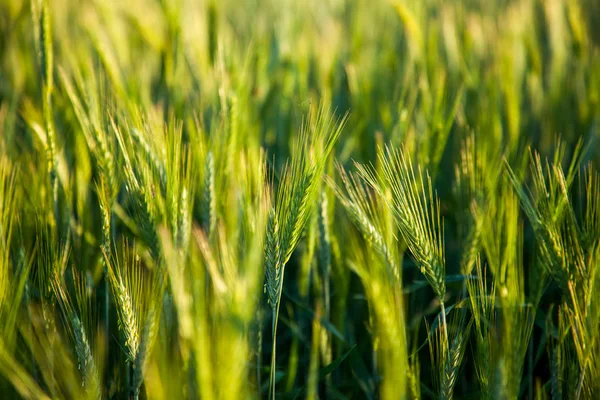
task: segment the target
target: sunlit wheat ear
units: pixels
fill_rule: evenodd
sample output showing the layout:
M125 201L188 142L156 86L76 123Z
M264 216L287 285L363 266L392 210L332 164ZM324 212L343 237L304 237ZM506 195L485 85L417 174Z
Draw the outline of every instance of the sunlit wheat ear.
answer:
M178 215L178 235L176 239L177 243L181 248L186 249L189 243L189 239L191 230L191 215L192 203L193 199L190 195L187 187L184 186L181 190L179 201L180 207Z
M97 393L97 397L100 398L99 387L99 379L98 372L96 368L95 362L92 356L90 344L84 328L83 327L79 319L75 314L71 322L75 337L76 348L76 352L79 364L79 368L82 372L82 384L87 387L91 388Z
M65 69L59 68L61 82L71 103L72 108L90 150L96 159L99 170L99 185L104 186L111 204L115 198L118 184L115 169L115 162L114 155L115 149L111 140L112 136L107 129L102 126L100 115L102 112L96 86L96 81L92 79L85 80L81 79L80 86L76 89L71 76ZM81 97L77 91L86 93L86 98ZM115 121L111 120L112 126L116 130Z
M272 209L269 215L265 244L265 250L266 290L268 297L268 302L271 307L275 307L279 297L281 273L279 242L278 240L279 230L275 213Z
M209 152L206 157L206 162L204 172L204 179L202 191L201 206L201 228L205 231L206 235L210 237L216 226L216 205L215 182L215 169L214 158L212 152Z
M135 399L139 397L146 366L154 344L157 332L165 286L164 268L150 268L148 262L154 262L150 254L142 264L142 258L138 255L135 243L131 245L124 240L119 248L115 249L111 255L104 253L108 268L109 277L117 308L118 324L123 334L125 345L123 349L127 358L128 368L133 367L133 382L128 383L128 388L133 394Z
M322 174L327 160L341 132L345 119L339 120L329 116L325 107L321 107L316 113L311 112L303 124L291 161L284 168L275 199L275 204L270 214L267 230L265 247L266 270L266 288L273 313L273 351L275 349L278 312L283 284L284 269L298 243L315 205ZM275 397L275 350L271 359L270 396Z
M586 248L589 248L595 245L595 241L600 237L600 196L597 195L600 193L600 175L594 167L592 163L591 163L586 166L584 173L585 187L585 219L583 222L583 243Z
M166 169L169 178L166 183L165 198L165 214L174 242L181 251L187 250L187 245L191 229L191 217L190 212L192 204L189 193L193 191L193 170L191 160L191 148L183 142L183 134L181 125L177 123L173 123L173 127L168 128L167 134ZM159 180L154 177L154 181Z
M502 164L498 161L501 156L494 151L490 152L484 146L483 141L478 139L472 134L465 139L461 146L460 157L455 166L455 182L453 186L453 192L456 203L457 210L454 217L456 222L456 230L462 243L463 250L461 254L460 270L462 274L466 275L470 273L475 264L478 254L481 249L481 236L483 228L481 221L475 218L472 212L473 206L486 207L491 200L498 184L502 169Z
M524 185L506 162L506 170L508 178L534 231L543 266L560 288L564 296L569 300L570 294L569 285L572 280L585 274L585 267L582 258L583 251L579 237L579 229L570 199L569 189L574 178L579 160L579 149L576 149L566 176L561 165L562 149L560 145L552 165L548 160L544 163L538 153L531 151L530 155L534 192Z
M454 397L454 390L465 353L466 347L468 340L468 334L470 330L470 323L467 329L463 332L464 326L460 326L458 331L455 334L449 345L449 352L445 360L441 385L441 390L442 398L450 400Z
M52 193L55 224L58 233L60 228L58 196L59 192L58 187L57 157L56 140L56 132L54 126L54 117L52 103L52 98L54 86L53 74L54 68L53 35L51 10L48 0L35 0L31 2L33 23L36 35L35 40L37 46L42 88L41 92L43 116L45 133L44 141L47 169L49 176L50 188Z
M113 130L123 156L125 177L125 186L128 196L127 204L137 228L139 234L148 248L154 260L160 260L161 256L160 242L157 231L157 226L162 222L166 212L171 211L169 215L176 223L179 210L174 204L180 192L171 191L171 197L165 202L166 189L160 181L160 173L147 157L141 155L130 135L123 131L113 124ZM165 203L171 206L171 210L166 209Z
M361 181L353 174L348 174L340 164L337 167L344 188L339 186L330 178L326 176L326 181L333 190L351 220L366 241L386 263L391 273L398 279L400 274L392 252L385 240L383 232L383 225L376 208L375 200L372 193L368 192Z
M98 399L101 395L100 386L100 379L97 368L96 363L92 354L92 348L86 330L79 317L72 301L59 276L57 274L52 280L52 288L58 300L65 317L69 332L73 339L78 366L81 376L81 385L85 387L86 391Z
M103 253L108 266L109 278L117 306L119 329L123 331L125 342L127 358L129 362L134 362L136 358L139 346L140 338L140 328L138 320L138 313L134 304L133 293L140 289L140 286L134 286L141 284L141 280L139 264L135 265L136 267L131 276L127 273L130 266L123 264L131 262L126 256L124 260L120 260L118 255L111 257L106 253Z
M143 154L146 159L148 164L151 165L154 170L158 175L160 184L161 191L165 190L167 184L166 179L166 170L164 164L161 160L161 158L146 139L142 132L134 128L129 131L130 135L136 145L142 150Z
M387 201L392 210L401 236L406 243L412 257L439 299L443 301L446 292L445 281L445 261L443 239L443 226L441 220L439 202L434 195L431 181L429 176L424 177L420 170L416 172L410 159L404 151L389 147L379 156L383 171L380 177L373 168L357 164L359 175ZM390 188L392 195L391 200L387 199L382 181Z
M9 265L10 265L10 249L13 232L13 225L15 220L15 216L13 209L16 203L14 182L16 176L14 168L7 158L0 155L0 313L2 310L1 306L6 305L10 301L9 294L9 284L11 277Z
M317 191L325 164L341 131L344 121L336 121L325 115L326 110L319 110L316 115L311 114L302 129L296 148L296 153L289 164L285 166L277 193L274 209L270 212L265 249L267 268L266 272L267 290L271 307L277 306L282 284L283 269L294 251L312 211L318 193Z
M466 310L462 309L454 309L448 324L448 334L444 331L443 326L437 325L431 327L427 327L429 341L431 362L434 367L433 374L433 381L438 391L441 399L449 400L454 398L454 390L465 353L469 337L471 325L471 321L466 322Z
M111 206L108 191L102 180L101 183L95 187L98 194L100 210L102 217L102 237L101 246L105 252L110 252L111 230Z

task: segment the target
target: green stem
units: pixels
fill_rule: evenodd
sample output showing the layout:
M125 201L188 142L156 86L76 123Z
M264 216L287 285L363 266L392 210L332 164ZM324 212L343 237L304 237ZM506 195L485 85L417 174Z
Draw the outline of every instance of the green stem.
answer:
M126 378L125 386L126 392L128 397L129 397L132 390L131 381L131 369L130 362L126 360L125 369L125 380Z
M582 392L585 375L585 368L584 366L581 370L581 372L580 377L579 377L577 386L576 391L575 399L580 399L581 397L581 392Z
M278 319L279 310L281 301L281 297L283 288L284 269L282 269L281 276L279 283L277 304L275 308L273 308L272 321L272 335L273 339L272 350L271 364L270 373L270 393L269 398L273 400L275 399L275 388L276 384L275 380L276 376L276 339ZM284 266L280 267L284 268Z
M262 355L262 342L263 320L263 308L259 307L258 311L258 315L257 340L256 365L256 371L257 387L260 392L262 385L261 377Z
M270 372L270 385L269 393L270 391L269 398L271 399L275 399L275 389L276 355L276 339L278 318L279 306L279 301L277 307L273 308L273 312L272 316L273 320L272 331L272 350Z
M442 321L444 332L446 344L446 349L447 353L445 354L449 354L449 337L447 327L446 313L444 301L440 299L440 304L442 317Z

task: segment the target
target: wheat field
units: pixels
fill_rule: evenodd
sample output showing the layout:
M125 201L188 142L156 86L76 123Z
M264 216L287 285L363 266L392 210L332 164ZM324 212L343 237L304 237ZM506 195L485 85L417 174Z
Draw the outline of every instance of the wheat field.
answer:
M596 0L49 0L0 0L0 398L5 399L503 399L600 399L600 53L600 3Z

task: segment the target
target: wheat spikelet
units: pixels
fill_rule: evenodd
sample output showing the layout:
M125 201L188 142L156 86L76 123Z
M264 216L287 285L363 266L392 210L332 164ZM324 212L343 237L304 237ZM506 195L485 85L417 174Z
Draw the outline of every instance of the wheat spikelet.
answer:
M134 310L131 298L127 290L121 282L120 282L114 286L115 296L119 305L119 328L124 331L125 337L125 342L127 350L128 359L131 363L135 360L139 346L139 335L136 316Z
M40 66L42 77L42 106L44 125L46 137L44 143L46 160L52 194L54 216L57 233L60 233L59 208L59 200L56 147L56 134L54 126L52 103L53 85L54 87L53 77L54 57L53 52L51 10L47 0L41 0L41 4L37 1L32 1L32 15L34 19L34 25L37 25L36 32L39 36L35 38L38 45ZM40 9L36 8L41 5Z
M267 291L269 305L273 308L275 308L278 301L280 290L281 269L279 241L278 239L279 229L274 210L272 208L269 215L267 229L267 233L265 243L265 251L266 293Z
M283 264L287 263L299 239L305 224L308 219L309 209L312 205L312 189L316 180L315 171L310 171L297 179L293 179L292 174L288 174L288 179L292 181L292 188L288 194L291 199L289 204L289 208L286 212L280 226L280 249L281 253L280 257Z
M185 249L188 246L191 229L190 222L190 203L189 198L188 191L187 187L183 187L181 191L180 199L179 203L178 230L177 242L178 246Z
M151 211L151 206L147 197L144 193L134 192L132 195L134 202L136 221L140 230L141 236L144 241L148 246L154 260L159 260L161 256L160 241L156 228L156 224Z
M442 399L451 400L453 397L454 388L464 353L466 341L462 332L458 332L451 344L448 355L445 361L442 379L441 387Z
M204 183L201 202L201 226L209 238L216 228L216 208L215 185L215 179L214 160L212 152L207 153L204 177Z
M480 251L481 243L481 239L480 235L481 225L477 223L471 227L468 233L466 240L465 239L466 245L466 251L463 252L460 263L461 267L461 272L464 276L470 274L475 264Z
M318 223L319 231L319 261L323 275L328 276L331 265L331 248L328 209L328 204L327 195L324 190L321 195Z
M119 268L119 272L115 271L115 267L111 263L108 254L104 252L104 256L108 267L109 278L118 307L118 323L119 329L123 331L125 337L125 341L127 358L129 362L134 362L139 348L140 339L138 322L134 305L128 288L125 283L120 271L120 267L117 262L117 268Z
M72 301L61 280L64 272L57 272L51 281L52 289L65 315L68 325L68 330L74 341L74 347L77 360L78 369L81 375L81 385L89 394L96 394L96 398L100 398L101 392L99 387L100 379L85 328L76 312Z
M116 195L117 185L117 181L115 173L115 165L113 155L113 150L108 146L106 135L95 128L96 135L96 139L99 149L98 154L101 178L106 181L106 184L109 198L112 202Z
M78 361L78 368L80 369L82 376L82 385L85 386L87 391L93 391L97 394L97 398L100 398L101 394L99 388L99 377L95 362L93 358L90 345L85 330L77 316L73 315L71 321L74 334L76 354Z
M101 213L102 219L102 237L101 246L103 251L110 252L111 230L111 219L112 215L111 208L109 193L106 189L105 182L104 180L101 180L99 185L96 186L97 191L99 200L99 205Z
M385 262L396 279L400 279L400 273L391 251L385 240L381 229L382 225L377 212L373 197L366 191L364 187L352 173L348 174L340 164L337 168L343 184L345 192L331 179L327 177L326 181L333 190L352 222L357 228L365 240Z
M151 146L140 131L134 128L130 130L130 134L135 143L140 146L147 160L155 171L158 173L160 185L161 192L164 192L167 184L166 177L166 171L164 165L154 151Z

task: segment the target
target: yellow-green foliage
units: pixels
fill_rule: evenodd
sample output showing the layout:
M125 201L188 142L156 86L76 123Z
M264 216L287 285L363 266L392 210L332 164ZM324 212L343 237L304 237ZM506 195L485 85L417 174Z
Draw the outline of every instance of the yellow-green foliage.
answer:
M70 0L0 0L0 397L39 399L221 399L298 398L317 399L600 398L600 174L600 3L595 0L199 0L74 1Z

